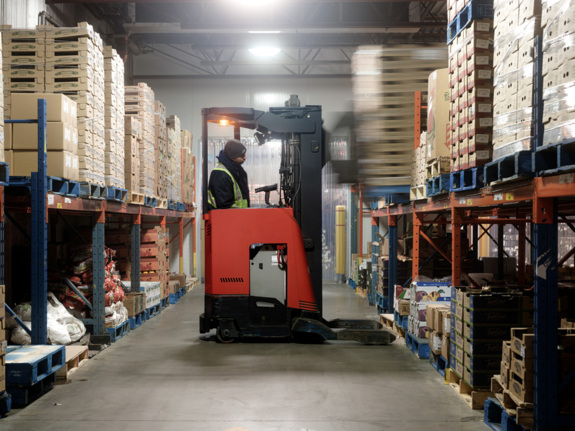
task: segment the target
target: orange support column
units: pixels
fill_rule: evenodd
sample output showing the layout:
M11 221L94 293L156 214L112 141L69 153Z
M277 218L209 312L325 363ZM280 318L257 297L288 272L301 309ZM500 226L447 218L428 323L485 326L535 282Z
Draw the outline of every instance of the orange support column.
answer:
M461 276L462 272L461 267L461 259L462 255L461 248L461 238L462 240L461 230L463 223L463 210L456 208L452 205L451 213L452 215L452 282L453 286L457 286L461 285Z

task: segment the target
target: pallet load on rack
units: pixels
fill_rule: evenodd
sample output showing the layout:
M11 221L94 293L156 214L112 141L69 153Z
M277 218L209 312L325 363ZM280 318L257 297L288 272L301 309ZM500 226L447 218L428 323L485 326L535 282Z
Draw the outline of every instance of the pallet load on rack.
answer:
M79 181L105 186L104 172L105 130L104 116L105 112L105 92L103 42L98 33L93 30L92 26L86 23L79 23L78 27L66 28L45 28L46 35L45 44L45 76L47 92L63 93L78 103L78 131Z
M533 171L532 162L533 138L535 130L534 111L535 37L541 34L541 2L533 2L511 3L500 0L494 0L494 74L493 135L493 161L485 167L486 184L519 178L523 176L530 177Z
M47 175L77 182L80 178L79 169L77 119L77 108L76 103L63 94L33 93L13 93L11 97L11 111L14 119L38 119L37 99L45 99L47 103L47 131L46 135L47 163ZM15 176L23 176L28 177L38 169L38 124L14 123L11 129L11 141L6 143L8 148L5 152L6 158L10 166L10 175Z
M396 47L374 46L361 46L355 51L352 60L354 110L356 119L360 183L369 186L403 186L409 194L411 179L409 175L412 159L414 133L415 91L426 92L430 72L447 66L447 51L444 44L424 47L408 46Z
M433 354L444 358L447 365L449 362L450 336L451 310L450 307L450 302L445 302L443 303L433 303L427 305L426 318L426 322L429 329L429 334L428 334L430 349Z
M513 327L520 325L531 325L533 321L533 297L524 294L519 290L504 288L477 289L473 290L466 288L456 288L452 297L451 308L452 315L451 330L450 366L455 374L473 389L481 390L490 388L491 377L499 372L501 360L502 342L509 339Z
M378 273L376 291L384 296L387 296L389 279L389 260L387 256L378 256ZM399 284L403 284L411 277L412 269L412 260L404 257L398 257L397 264L397 280Z
M175 114L166 119L168 135L168 191L167 196L169 201L176 202L182 202L182 154L181 150L182 138L182 132L179 118Z
M426 138L426 132L423 132L420 139L421 145L414 149L411 167L411 177L410 200L413 201L419 200L427 198L426 187L426 155L427 151Z
M153 90L145 83L138 83L138 86L125 86L125 110L126 116L134 116L141 122L142 138L141 145L139 149L139 164L140 168L139 177L140 182L139 189L139 193L145 197L154 198L156 189L155 180L155 98Z
M155 104L155 172L156 190L155 194L158 199L158 207L163 208L167 208L168 192L169 183L170 179L168 175L168 133L166 121L166 108L164 104L156 99Z
M2 33L2 42L4 97L4 115L6 119L11 119L11 92L45 92L44 75L45 53L45 31L38 29L14 29L9 25L2 25L0 29Z
M124 163L124 181L128 194L127 201L136 204L144 204L143 196L140 192L140 159L139 152L142 145L142 123L136 117L130 116L125 116L124 123L124 152L125 156Z
M449 177L450 167L449 158L451 150L450 107L449 76L449 70L445 68L433 72L429 75L428 82L427 123L426 141L424 157L425 171L424 175L426 187L426 196L430 197L449 192Z
M449 43L449 73L451 140L451 164L450 191L472 190L484 186L482 166L492 160L493 119L493 4L480 4L481 8L475 13L471 13L474 1L467 2L469 8L467 18L464 23L462 14L453 19L459 20L462 27ZM451 1L448 7L452 11L456 1Z
M182 168L181 172L183 184L182 191L182 201L187 204L192 204L195 200L194 190L195 178L195 159L192 152L192 133L187 130L181 130L181 144L182 164Z
M140 281L151 281L160 283L160 299L165 299L169 294L168 290L169 252L169 229L156 226L155 228L141 230L140 249Z
M110 47L104 47L105 96L105 182L107 186L112 186L121 189L125 189L124 172L124 160L125 156L124 139L124 120L125 116L124 85L124 63L116 50Z
M544 129L543 139L535 157L536 164L535 169L539 173L549 174L558 173L574 169L575 112L573 108L573 90L575 86L575 78L572 73L575 66L575 56L573 46L575 35L575 4L569 0L560 0L550 1L543 1L542 21L543 33L543 116Z

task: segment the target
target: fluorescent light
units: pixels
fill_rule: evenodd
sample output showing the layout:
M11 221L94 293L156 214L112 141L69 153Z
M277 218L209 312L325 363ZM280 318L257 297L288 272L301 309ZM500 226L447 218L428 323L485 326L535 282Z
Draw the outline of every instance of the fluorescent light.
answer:
M249 52L255 55L260 56L267 56L267 57L276 55L277 54L281 51L281 49L276 47L255 47L249 49Z
M262 30L260 31L248 31L249 34L278 34L282 32L278 30L275 31L271 30Z

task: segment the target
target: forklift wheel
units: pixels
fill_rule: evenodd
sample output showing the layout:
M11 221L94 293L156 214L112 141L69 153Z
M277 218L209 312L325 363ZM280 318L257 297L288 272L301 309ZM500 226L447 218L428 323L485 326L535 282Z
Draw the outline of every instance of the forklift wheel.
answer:
M236 338L230 336L230 332L229 329L224 329L223 330L221 326L218 326L216 333L217 339L220 343L228 344L232 343L236 341Z

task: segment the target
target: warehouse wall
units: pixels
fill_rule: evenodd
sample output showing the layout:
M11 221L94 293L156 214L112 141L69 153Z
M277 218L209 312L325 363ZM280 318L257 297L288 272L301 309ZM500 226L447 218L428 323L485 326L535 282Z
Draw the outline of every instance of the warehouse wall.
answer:
M201 137L201 108L225 106L251 107L264 110L274 106L283 106L290 94L298 94L302 105L321 105L323 110L324 128L329 132L343 136L349 132L336 127L345 113L352 111L351 94L351 80L340 78L293 78L213 79L204 77L196 79L183 78L159 79L147 79L146 82L154 89L156 97L166 105L168 115L174 114L180 117L182 128L191 130L194 136L194 150L197 160L197 195L201 197L200 159L199 144ZM191 274L191 235L186 235L184 245L185 255L190 256L184 260L184 271ZM230 129L222 129L214 125L210 132L210 136L229 137L234 132ZM134 75L147 75L146 65L139 63L137 56L134 60ZM197 223L198 253L201 254L201 223ZM197 274L202 275L202 258L198 256L196 267ZM197 203L201 209L199 198Z
M0 0L0 24L5 25L12 25L13 27L28 28L34 28L38 23L38 15L45 10L45 0Z

